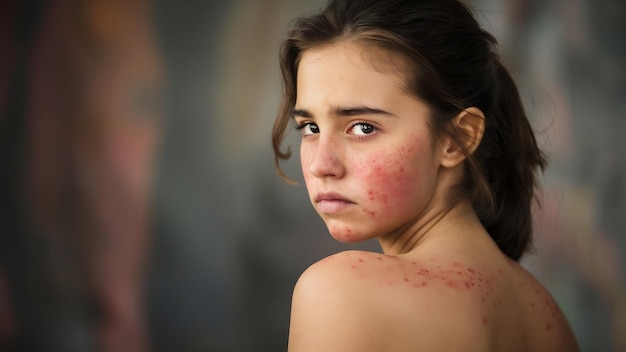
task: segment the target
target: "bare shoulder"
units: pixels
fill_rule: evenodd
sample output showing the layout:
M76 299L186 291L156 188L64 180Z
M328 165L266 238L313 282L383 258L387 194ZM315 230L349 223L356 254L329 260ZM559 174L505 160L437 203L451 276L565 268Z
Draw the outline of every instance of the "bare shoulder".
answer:
M555 300L545 287L530 273L520 265L516 263L511 263L512 273L511 277L517 282L512 283L517 286L517 299L519 308L522 313L518 315L520 319L524 324L524 328L527 332L529 349L536 350L569 351L577 351L578 347L572 331L564 315Z
M478 284L459 277L444 277L453 273L443 273L432 263L411 261L376 253L357 251L349 251L336 254L312 265L301 276L294 291L289 344L290 350L369 350L449 348L454 349L471 347L486 350L488 342L485 318L477 304L478 298L466 294L467 286Z

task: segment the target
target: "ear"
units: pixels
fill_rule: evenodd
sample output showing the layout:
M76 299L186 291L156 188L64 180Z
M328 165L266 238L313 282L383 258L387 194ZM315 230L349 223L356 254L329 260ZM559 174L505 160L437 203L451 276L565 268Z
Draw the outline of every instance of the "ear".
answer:
M463 161L477 149L482 139L485 127L485 121L483 112L479 109L475 107L471 107L464 110L451 120L448 129L448 135L444 138L442 146L443 151L441 165L448 168L454 167Z

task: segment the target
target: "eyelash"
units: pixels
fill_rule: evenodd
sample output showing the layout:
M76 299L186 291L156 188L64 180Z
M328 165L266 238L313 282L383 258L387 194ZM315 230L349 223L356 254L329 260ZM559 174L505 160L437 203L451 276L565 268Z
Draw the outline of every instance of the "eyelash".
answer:
M355 122L350 126L350 130L354 129L355 127L360 125L362 126L366 126L372 129L373 130L369 133L365 133L361 135L357 135L357 136L362 137L368 136L377 132L380 130L373 125L369 123L363 122Z
M303 122L295 127L296 130L301 131L302 135L305 136L304 132L302 130L308 126L315 125L313 122Z
M350 131L351 130L360 125L365 126L372 128L372 132L363 134L361 135L355 135L360 138L368 136L375 133L379 131L379 129L370 123L369 123L362 121L358 121L351 124L348 130ZM315 123L308 121L310 122L303 122L295 127L296 130L301 131L307 127L307 126L311 126L314 125L318 128L318 132L314 133L311 133L314 134L319 133L319 127L317 127ZM306 136L311 134L305 134L302 131L302 136Z

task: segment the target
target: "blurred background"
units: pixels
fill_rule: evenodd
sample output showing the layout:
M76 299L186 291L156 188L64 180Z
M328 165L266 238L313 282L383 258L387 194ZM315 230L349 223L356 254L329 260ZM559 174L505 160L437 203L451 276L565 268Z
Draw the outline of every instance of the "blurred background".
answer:
M310 206L303 183L294 187L281 181L275 172L269 136L281 94L277 55L279 42L294 17L316 10L324 3L319 0L248 0L214 1L3 0L0 9L0 351L275 351L286 350L291 292L299 274L310 264L337 251L356 248L378 250L376 242L345 246L334 242ZM537 209L535 250L522 260L555 297L568 318L583 351L626 351L626 122L626 2L621 0L472 0L480 22L500 40L502 55L517 79L539 140L552 162L542 178L541 209ZM301 181L297 156L284 165L287 174ZM298 137L292 131L286 142L297 155Z

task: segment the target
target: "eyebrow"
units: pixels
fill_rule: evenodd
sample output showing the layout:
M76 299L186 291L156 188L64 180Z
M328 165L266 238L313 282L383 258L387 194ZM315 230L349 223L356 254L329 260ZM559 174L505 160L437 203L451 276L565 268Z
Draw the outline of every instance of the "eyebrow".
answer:
M372 108L365 106L357 106L355 107L332 107L329 111L329 116L336 116L340 117L347 116L372 115L395 116L395 115L389 112L380 109ZM313 117L313 114L306 110L302 109L294 109L292 112L292 117L300 117L309 118Z

